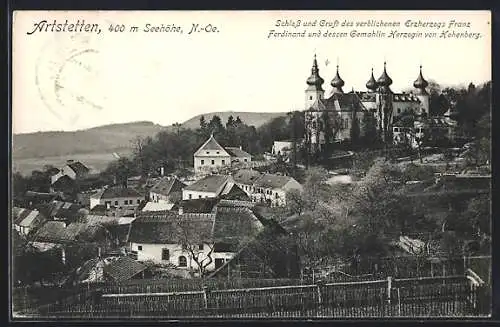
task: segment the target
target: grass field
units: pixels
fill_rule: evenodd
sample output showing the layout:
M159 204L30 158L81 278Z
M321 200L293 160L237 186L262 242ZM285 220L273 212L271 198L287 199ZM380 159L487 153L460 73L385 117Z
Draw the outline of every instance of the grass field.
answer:
M42 170L44 165L52 165L56 167L62 167L68 159L79 161L91 168L101 172L111 162L116 159L112 152L106 153L97 153L75 154L68 156L61 156L37 158L32 158L12 159L12 172L19 172L24 175L29 175L34 170ZM126 156L130 155L130 149L129 152L125 150L117 153L121 156Z

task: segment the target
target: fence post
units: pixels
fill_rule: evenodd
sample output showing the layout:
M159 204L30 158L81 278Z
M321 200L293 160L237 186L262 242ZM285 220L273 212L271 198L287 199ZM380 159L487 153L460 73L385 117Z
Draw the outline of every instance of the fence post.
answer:
M318 302L319 306L320 305L324 302L322 300L321 289L322 285L323 287L324 282L322 281L318 281L316 285L317 285Z
M391 302L391 296L392 282L392 278L393 277L389 276L387 278L387 301L389 305Z
M209 291L208 286L204 285L203 288L204 305L205 310L209 309L208 308L208 295Z

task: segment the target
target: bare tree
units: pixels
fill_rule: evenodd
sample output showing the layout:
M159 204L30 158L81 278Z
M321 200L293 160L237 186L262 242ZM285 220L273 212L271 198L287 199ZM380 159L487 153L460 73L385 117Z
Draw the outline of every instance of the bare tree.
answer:
M214 244L212 234L212 230L213 220L205 219L207 220L191 219L180 216L175 221L176 233L182 247L188 254L197 267L196 267L201 278L206 274L207 270L214 260L213 256L214 248Z

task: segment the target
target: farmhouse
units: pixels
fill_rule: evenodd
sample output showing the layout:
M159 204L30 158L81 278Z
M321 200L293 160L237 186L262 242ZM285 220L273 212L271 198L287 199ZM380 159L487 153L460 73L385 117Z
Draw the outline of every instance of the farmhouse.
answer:
M23 208L13 207L11 213L13 221L14 229L23 235L27 235L38 227L46 221L46 217L37 210L31 210Z
M296 181L292 176L283 176L272 174L263 174L260 178L255 181L252 188L253 192L252 197L254 201L262 202L266 202L272 205L282 206L286 204L286 193L292 190L302 190L302 185Z
M230 167L232 163L242 163L251 161L251 155L244 151L243 151L241 147L230 147L224 148L216 141L212 134L208 140L194 153L194 167L195 173L210 172L222 167Z
M131 188L121 187L110 187L104 189L100 191L95 194L91 195L90 200L90 209L92 209L98 205L103 205L107 207L113 206L119 209L124 209L135 210L141 203L144 197L135 190Z
M214 198L226 193L231 189L234 182L231 176L223 175L211 175L199 180L192 184L185 187L182 192L182 199L185 200L207 198Z
M241 242L253 237L263 228L262 224L249 208L243 207L222 207L217 209L212 213L184 213L180 215L174 213L138 218L132 224L129 239L130 252L136 254L139 261L151 260L158 263L167 264L172 264L180 268L190 270L199 270L201 264L207 272L216 269L232 257L239 247Z
M182 190L186 185L175 177L164 177L150 189L149 194L150 201L158 203L163 203L161 202L170 203L174 203L182 197Z

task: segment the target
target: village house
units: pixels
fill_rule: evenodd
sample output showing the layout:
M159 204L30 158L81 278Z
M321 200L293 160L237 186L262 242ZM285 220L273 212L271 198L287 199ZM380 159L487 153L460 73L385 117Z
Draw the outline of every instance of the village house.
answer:
M111 208L111 206L120 209L126 209L132 212L136 210L144 199L144 197L134 189L125 187L108 187L90 196L90 210L99 205L103 205L107 208Z
M135 279L142 279L151 277L151 269L147 266L127 256L124 256L112 261L108 264L103 267L103 279L110 282L119 283L124 282L128 280Z
M213 198L218 197L223 194L228 193L234 184L234 182L231 176L223 175L210 175L195 182L185 187L182 192L182 199L185 200L207 198Z
M182 198L182 191L186 184L185 184L175 177L164 177L156 184L150 189L149 194L149 198L151 202L162 203L160 202L170 203L174 203Z
M66 223L74 222L84 217L88 214L88 210L83 209L81 205L69 202L57 201L53 201L49 203L37 206L37 209L48 218L52 220L58 220L68 222Z
M174 265L179 268L198 271L200 263L206 271L212 271L221 266L234 255L242 241L253 237L259 233L264 226L248 207L233 207L223 206L210 213L184 213L179 215L175 213L170 213L138 218L132 224L129 239L130 251L137 256L138 261L146 261L151 260L157 263Z
M49 203L53 201L59 200L63 200L64 198L62 194L58 192L52 192L48 193L42 192L26 191L23 199L15 201L21 203L24 207L33 208L39 205Z
M273 174L263 174L254 170L239 170L233 175L233 179L237 185L247 193L253 201L264 202L274 206L282 206L286 205L286 193L294 189L301 190L303 189L301 184L296 181L293 177Z
M13 207L11 212L14 228L17 231L22 235L27 235L33 231L45 222L47 218L37 210L33 210L22 208L17 207Z
M82 259L79 255L73 256L73 254L83 251L88 258L99 255L109 249L115 243L111 234L105 227L99 224L79 223L73 223L67 224L62 221L47 221L41 226L33 236L32 241L32 246L42 252L53 249L60 249L61 261L65 264L73 260L76 262Z
M224 148L218 143L212 135L194 154L194 167L195 173L200 173L213 171L222 167L230 167L232 163L249 162L251 161L251 155L244 151L243 151L241 147L230 147Z
M67 160L67 164L57 172L54 170L51 176L51 184L54 184L60 177L67 176L73 180L78 180L83 179L89 176L91 169L86 166L82 163L78 161L71 160Z

